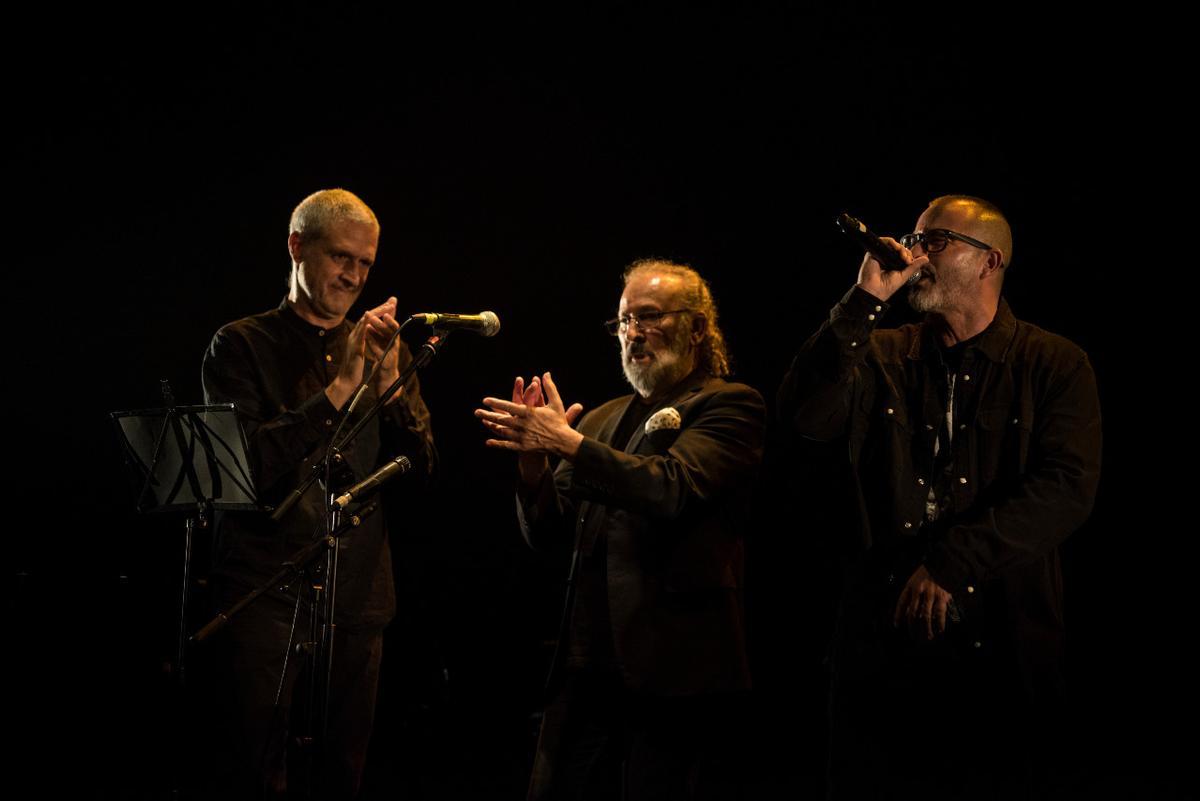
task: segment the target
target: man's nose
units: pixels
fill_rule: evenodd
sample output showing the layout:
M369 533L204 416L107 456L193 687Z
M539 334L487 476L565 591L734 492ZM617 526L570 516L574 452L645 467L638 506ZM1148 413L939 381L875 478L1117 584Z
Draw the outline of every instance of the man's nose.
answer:
M367 276L367 268L357 264L353 264L342 270L341 274L344 279L352 283L357 287L361 287L365 283Z

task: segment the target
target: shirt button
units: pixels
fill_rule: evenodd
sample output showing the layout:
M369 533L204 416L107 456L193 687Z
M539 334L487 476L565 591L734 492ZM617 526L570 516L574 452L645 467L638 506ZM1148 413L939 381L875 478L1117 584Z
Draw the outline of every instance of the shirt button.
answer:
M965 477L960 477L959 479L959 483L963 485L967 484L968 482L967 478Z
M858 343L856 342L858 341L853 341L850 343L850 347L856 347Z
M981 648L982 644L980 641L975 641L973 644L976 649Z
M911 529L912 527L912 523L910 522L904 522L902 526L906 529Z
M929 424L926 424L925 427L926 430L933 430L933 426Z
M886 409L886 413L889 415L893 415L894 413L894 409L890 407Z
M318 332L318 336L324 337L326 333L324 329L320 329Z
M967 594L971 594L975 592L975 589L973 585L968 585L966 588Z
M926 482L923 478L917 478L917 483L922 486L924 486Z
M966 424L960 424L959 426L959 430L965 430L966 428Z
M1012 424L1014 424L1014 425L1019 423L1019 418L1013 418L1012 420Z
M868 317L868 321L872 321L876 319L876 315L874 314L869 314Z
M325 422L325 423L327 426L331 426L333 423L334 422L330 419L326 419Z
M881 305L876 305L874 308L875 312L880 312L882 309Z
M964 374L963 376L963 380L965 381L969 381L970 379L970 375L968 374Z
M328 362L332 362L332 355L330 354L326 354L324 359Z

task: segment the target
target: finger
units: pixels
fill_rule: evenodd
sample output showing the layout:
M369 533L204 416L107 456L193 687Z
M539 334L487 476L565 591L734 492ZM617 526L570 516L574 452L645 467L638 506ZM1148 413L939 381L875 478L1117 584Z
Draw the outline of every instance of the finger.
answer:
M932 593L922 596L922 601L920 607L920 624L924 631L927 640L933 640L933 614L932 614L934 599Z
M371 327L374 332L381 333L390 338L395 332L399 330L399 324L392 315L388 313L380 315L372 315Z
M347 340L347 352L350 357L363 358L365 354L367 337L366 336L366 325L361 318L352 330Z
M374 308L368 311L379 316L386 314L390 314L394 316L397 304L397 300L394 296L388 298L385 302Z
M512 416L507 414L494 412L482 409L477 409L474 414L478 419L491 421L500 424L509 425L517 421Z
M480 419L485 428L495 436L508 441L516 441L519 437L519 433L510 428L495 423L490 421Z
M530 385L524 400L525 404L529 406L541 406L545 405L541 380L536 376L531 379Z
M517 404L524 403L524 381L522 377L517 376L514 381L512 393L512 402Z
M364 314L354 325L348 337L348 341L352 342L359 338L362 338L366 329L366 315Z
M913 257L910 251L894 238L884 236L879 239L886 245L897 252L903 259L907 263L912 261Z
M896 273L901 284L906 282L925 265L928 265L928 257L923 255L922 256L911 260L905 269ZM908 257L911 258L911 253Z
M491 397L485 397L482 402L486 406L494 410L502 411L514 416L524 416L524 413L527 409L526 405L514 403L497 398Z
M543 383L547 405L559 412L563 412L563 404L559 393L550 373L546 372L543 377Z
M934 614L937 619L938 629L936 629L940 635L945 632L949 598L947 594L939 594L934 606Z
M909 605L908 597L909 591L907 587L905 587L897 601L893 617L893 626L898 628L902 622L907 616Z
M566 419L569 425L574 425L575 421L581 414L583 410L583 404L575 403L565 412Z
M493 438L489 438L484 443L490 447L499 448L522 453L533 452L540 450L535 446L530 444L521 439Z

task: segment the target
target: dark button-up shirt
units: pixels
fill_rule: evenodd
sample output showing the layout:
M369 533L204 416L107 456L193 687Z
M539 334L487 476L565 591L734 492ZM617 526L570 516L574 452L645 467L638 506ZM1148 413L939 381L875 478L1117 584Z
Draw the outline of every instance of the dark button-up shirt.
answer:
M248 439L252 469L260 503L275 507L308 475L312 464L321 460L340 416L323 391L339 372L352 324L346 321L328 331L300 319L285 300L277 309L235 321L218 330L203 360L202 379L207 404L234 403ZM265 513L228 513L218 518L213 573L229 598L256 586L277 571L282 562L324 530L322 489L315 485L278 525L271 522ZM340 539L336 617L339 625L382 626L395 614L395 592L384 515L378 510ZM361 479L395 455L409 456L416 474L392 480L388 493L402 492L432 470L436 458L427 411L415 375L397 399L369 424L342 453L355 479ZM371 387L344 428L348 430L378 397ZM399 340L401 369L411 361L411 353Z
M1016 319L1003 299L991 324L965 346L954 369L953 437L942 434L941 446L951 448L935 460L934 446L946 421L947 366L927 324L874 330L888 306L856 286L833 308L827 321L801 348L778 393L779 413L790 435L826 442L844 437L858 490L858 536L851 549L897 592L917 564L924 563L936 582L952 594L973 622L972 646L981 647L988 636L1004 636L1024 652L1039 642L1057 651L1062 627L1061 580L1056 547L1087 518L1099 478L1101 446L1100 413L1094 373L1084 352L1068 340ZM942 509L935 522L925 523L932 483ZM892 610L885 602L877 612L890 616Z

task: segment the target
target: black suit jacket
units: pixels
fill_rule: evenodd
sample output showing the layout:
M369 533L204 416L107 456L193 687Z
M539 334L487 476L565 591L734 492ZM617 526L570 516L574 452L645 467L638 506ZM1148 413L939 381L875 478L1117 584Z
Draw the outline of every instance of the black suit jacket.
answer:
M746 657L742 590L744 553L743 536L762 453L765 423L764 401L755 389L695 372L654 410L672 407L680 414L680 427L647 433L640 427L624 448L611 440L627 407L637 401L632 394L610 401L583 417L577 429L586 436L573 463L564 461L521 506L522 530L532 548L545 549L573 541L577 553L602 535L606 538L608 599L614 644L626 684L632 689L660 695L684 695L745 689L751 684Z

